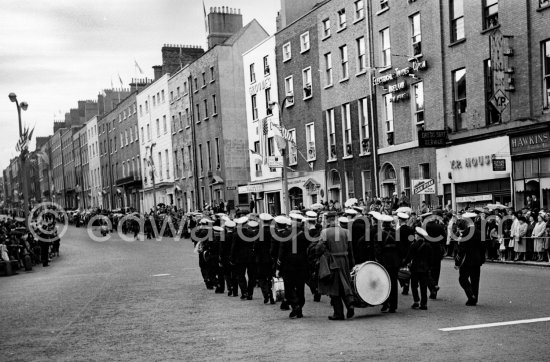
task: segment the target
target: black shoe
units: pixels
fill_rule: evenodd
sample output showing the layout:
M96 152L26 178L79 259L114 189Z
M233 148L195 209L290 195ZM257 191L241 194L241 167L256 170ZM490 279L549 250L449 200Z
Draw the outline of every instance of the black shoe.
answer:
M389 308L388 313L396 313L396 309L390 309Z
M238 292L233 292L232 296L234 297L238 297Z
M269 298L268 297L264 297L264 304L267 304L269 300Z
M232 291L228 291L228 295L230 298L233 294L233 292Z
M290 308L288 304L288 302L284 301L281 304L280 309L283 310L290 310Z
M224 290L222 289L216 288L215 293L218 294L223 294L224 292Z
M381 307L381 312L383 313L387 313L389 308L387 305L383 305L382 309Z
M252 300L253 298L253 296L251 295L247 295L246 299L248 300Z
M435 300L437 297L437 291L435 291L431 293L430 294L429 298L433 300Z
M247 299L247 295L246 294L242 294L240 298L242 300L243 300Z
M403 290L401 294L404 295L408 295L408 291L404 290Z
M414 302L411 307L413 309L418 309L420 307L419 304L420 303Z
M333 321L338 320L345 320L344 316L328 316L328 319Z
M476 306L477 302L474 300L471 299L467 301L465 305L468 306Z
M303 315L301 307L298 311L296 316L298 319L303 318Z
M313 301L316 302L320 302L321 300L321 294L314 294L314 296Z
M298 310L292 310L289 315L289 318L294 319L292 318L296 318L298 314Z
M276 303L273 297L271 296L269 299L270 304L272 305L276 304Z
M348 319L353 318L354 314L354 309L355 308L352 307L348 308L346 316Z
M425 306L420 306L420 308L418 309L423 310L427 310L428 309L427 306L423 305Z

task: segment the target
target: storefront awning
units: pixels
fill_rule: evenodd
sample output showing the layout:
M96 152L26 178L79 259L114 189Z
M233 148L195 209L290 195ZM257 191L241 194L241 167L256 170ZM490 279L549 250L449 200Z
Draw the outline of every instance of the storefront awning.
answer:
M520 192L518 193L524 192L524 181L522 180L518 181L514 181L514 188L515 192Z
M224 182L224 180L219 176L213 176L212 180L211 185L223 184Z

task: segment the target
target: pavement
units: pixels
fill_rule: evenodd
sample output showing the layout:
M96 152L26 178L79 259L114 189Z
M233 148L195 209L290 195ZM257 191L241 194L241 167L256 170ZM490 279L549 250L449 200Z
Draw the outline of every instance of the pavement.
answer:
M295 359L300 360L453 361L510 361L515 360L546 361L550 359L550 268L536 266L487 263L482 268L480 299L477 307L465 307L466 298L458 283L458 275L449 259L443 261L438 301L429 300L427 311L411 310L412 296L399 296L399 308L396 314L382 314L379 307L356 309L356 318L333 323L326 318L332 311L326 296L320 303L314 303L308 290L303 320L288 320L288 312L279 310L279 306L264 305L258 288L253 301L243 301L205 289L191 241L174 239L125 241L116 236L105 242L92 241L84 229L70 227L61 244L61 254L47 269L36 265L31 272L22 272L14 276L0 278L0 361L77 361L256 360L269 361ZM445 331L441 329L474 325L473 329ZM484 329L475 326L488 323L500 323ZM500 322L530 320L506 326Z

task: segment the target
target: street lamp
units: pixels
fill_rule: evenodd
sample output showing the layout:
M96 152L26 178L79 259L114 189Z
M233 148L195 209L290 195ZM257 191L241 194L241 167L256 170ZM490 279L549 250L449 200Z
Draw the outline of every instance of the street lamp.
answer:
M25 220L27 221L27 217L29 205L28 182L27 177L25 157L26 157L26 151L23 147L20 154L20 162L22 175L23 189L23 202L24 200L23 208L23 212ZM11 92L8 97L9 97L10 101L15 103L17 110L18 114L19 134L20 140L23 135L22 123L21 110L26 111L28 107L28 103L24 101L20 103L18 102L17 97L15 93Z
M288 214L290 210L289 194L288 187L288 177L287 173L288 161L286 154L286 150L288 149L288 140L284 139L285 147L280 150L283 161L282 174L281 172L282 180L283 204L284 208L282 211L283 214ZM279 126L282 130L283 124L282 120L282 116L287 100L293 96L288 96L283 99L282 105L275 101L269 103L269 108L272 109L276 106L280 107L279 108L279 116L278 114L279 122Z
M150 149L150 153L151 173L151 177L153 185L153 195L154 209L156 212L157 208L156 192L155 175L155 170L153 158L153 149L155 145L156 147L156 143L153 143L149 146L145 147Z

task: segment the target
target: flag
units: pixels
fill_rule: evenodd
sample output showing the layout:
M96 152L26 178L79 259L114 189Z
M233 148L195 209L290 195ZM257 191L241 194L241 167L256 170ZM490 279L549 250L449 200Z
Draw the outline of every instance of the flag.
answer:
M38 157L42 160L44 164L49 165L49 157L46 153L42 151L38 151L37 154Z
M202 5L203 5L203 9L205 25L205 30L207 34L208 32L208 19L206 9L204 2L204 0L203 0Z
M291 133L285 128L283 126L277 125L273 124L280 133L280 135L283 139L292 143L295 143L294 139L292 137Z
M121 77L119 73L118 76L121 87L123 87L123 82Z
M139 65L135 59L135 66L140 73L140 74L144 74L144 73Z

